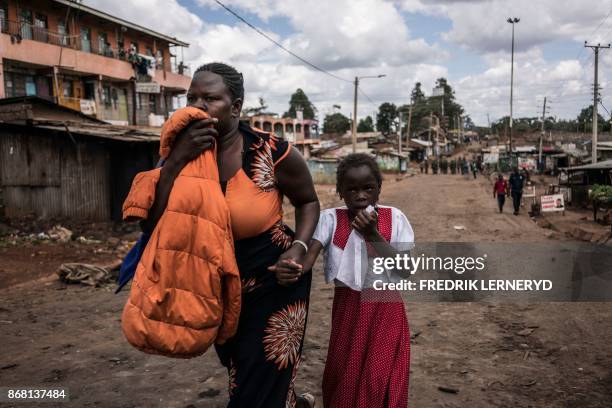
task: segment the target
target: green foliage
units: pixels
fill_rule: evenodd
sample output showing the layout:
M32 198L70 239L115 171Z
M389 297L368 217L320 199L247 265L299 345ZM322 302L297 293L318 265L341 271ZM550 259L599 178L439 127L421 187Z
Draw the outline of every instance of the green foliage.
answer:
M411 128L411 132L427 129L430 125L430 114L440 117L443 124L444 122L442 115L442 100L444 104L444 115L448 120L448 128L458 128L457 116L462 116L464 112L463 107L456 102L454 91L445 78L439 78L436 82L436 87L441 87L444 91L444 95L435 97L427 97L422 90L421 83L417 82L411 92L411 102L413 106Z
M357 127L357 132L373 132L374 130L374 125L373 120L371 116L367 116L366 118L360 120Z
M583 128L587 133L592 132L593 126L593 105L589 105L589 106L582 109L577 118L577 121L581 128ZM610 123L603 118L598 111L598 131L610 131Z
M316 110L315 106L310 102L307 96L302 89L298 88L291 96L289 103L290 106L288 111L283 114L283 117L297 118L297 110L303 110L303 119L314 119Z
M414 87L411 93L411 103L413 104L421 102L425 100L425 96L421 88L422 84L419 82L417 82Z
M351 127L351 122L347 117L340 113L333 113L325 116L323 126L323 133L334 133L343 134L347 132Z
M592 123L593 109L591 104L581 110L575 119L571 120L562 119L558 120L553 117L546 117L544 120L544 131L561 131L581 133L588 133L592 132ZM521 117L513 119L513 123L514 131L518 133L527 132L538 132L542 130L542 117ZM491 124L492 133L503 133L508 128L509 120L509 116L505 116ZM607 120L598 112L598 130L602 132L607 132L611 130L611 122Z
M444 102L444 116L451 118L450 124L456 116L463 115L464 111L463 107L460 104L456 103L455 96L455 92L449 84L446 78L439 78L436 82L436 87L444 88L444 94L443 98ZM440 97L432 98L437 101L440 107L436 110L441 114L442 107L441 104Z
M590 192L590 197L592 201L596 201L600 203L612 203L612 186L608 185L601 185L595 184Z
M396 122L398 115L397 109L394 103L385 102L379 106L379 110L377 114L377 119L376 126L377 130L381 132L386 136L394 130L395 130Z

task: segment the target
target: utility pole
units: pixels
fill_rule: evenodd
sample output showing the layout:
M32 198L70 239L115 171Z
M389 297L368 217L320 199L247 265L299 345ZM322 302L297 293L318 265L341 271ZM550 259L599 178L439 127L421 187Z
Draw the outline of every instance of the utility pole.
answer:
M401 110L398 115L399 122L398 137L398 154L401 155L402 153L402 117L403 113Z
M592 162L593 164L597 162L598 119L597 107L599 98L598 97L598 58L600 49L610 49L610 43L606 46L602 46L598 43L597 45L588 45L586 41L584 47L588 48L592 48L594 52L594 76L593 99L593 104L592 147Z
M512 149L513 127L513 72L514 50L514 32L515 24L521 20L515 17L516 18L508 18L507 21L508 23L512 24L512 35L511 58L511 76L510 99L510 104L509 135L509 155L511 161L512 153Z
M356 135L357 125L357 110L358 94L359 80L365 78L382 78L386 76L386 74L381 74L374 76L367 76L355 77L354 84L354 106L353 111L352 134L352 149L353 153L356 153L356 147L357 139Z
M356 136L357 122L357 107L358 95L359 77L356 76L354 82L354 107L353 111L352 132L352 152L356 154L356 146L357 140Z
M429 122L430 124L428 132L428 139L431 144L431 129L433 126L433 112L430 111L430 120Z
M544 127L545 122L546 104L547 99L545 96L544 100L542 114L542 118L541 133L539 143L538 165L541 169L542 167L542 151L543 139L545 135L545 125Z
M412 115L412 108L413 110L412 103L409 107L409 113L407 127L407 146L410 147L409 145L410 141L410 137L411 133L410 134L411 129Z

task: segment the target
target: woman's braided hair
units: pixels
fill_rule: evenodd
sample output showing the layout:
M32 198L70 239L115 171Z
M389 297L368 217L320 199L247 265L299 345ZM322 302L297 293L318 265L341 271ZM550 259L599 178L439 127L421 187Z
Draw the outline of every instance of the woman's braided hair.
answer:
M348 155L341 160L337 168L336 187L337 192L340 194L346 174L349 169L364 166L369 167L375 178L380 189L382 182L382 175L379 167L375 159L370 155L362 153L354 153Z
M238 98L244 100L244 92L243 75L233 67L224 63L212 62L213 63L208 63L201 66L195 71L194 75L200 72L211 72L221 76L225 84L229 90L234 100Z

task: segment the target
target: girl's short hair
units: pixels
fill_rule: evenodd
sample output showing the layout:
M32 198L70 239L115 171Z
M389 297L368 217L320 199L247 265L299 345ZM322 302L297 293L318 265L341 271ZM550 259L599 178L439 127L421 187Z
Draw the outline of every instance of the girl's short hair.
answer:
M350 169L363 166L369 167L377 181L379 188L382 184L382 174L376 160L370 155L362 153L353 153L342 159L339 164L337 169L336 186L337 192L340 192L347 172Z
M221 76L225 84L229 90L234 100L238 98L244 99L244 86L243 75L233 67L227 64L216 62L208 63L201 66L195 71L194 75L200 72L211 72Z

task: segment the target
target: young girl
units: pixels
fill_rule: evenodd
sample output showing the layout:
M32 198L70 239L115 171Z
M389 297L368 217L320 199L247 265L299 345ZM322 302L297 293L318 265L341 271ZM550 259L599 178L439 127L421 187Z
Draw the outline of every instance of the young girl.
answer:
M410 344L409 328L403 303L398 292L382 294L374 290L361 271L364 260L373 256L393 257L399 252L391 244L411 245L414 241L413 230L404 214L396 208L377 205L382 183L381 173L374 159L364 154L351 154L340 162L337 172L337 191L347 206L323 211L303 266L304 270L310 270L320 251L324 249L324 265L326 280L335 284L330 341L323 379L323 392L324 406L330 408L348 407L353 408L406 408L408 399Z

